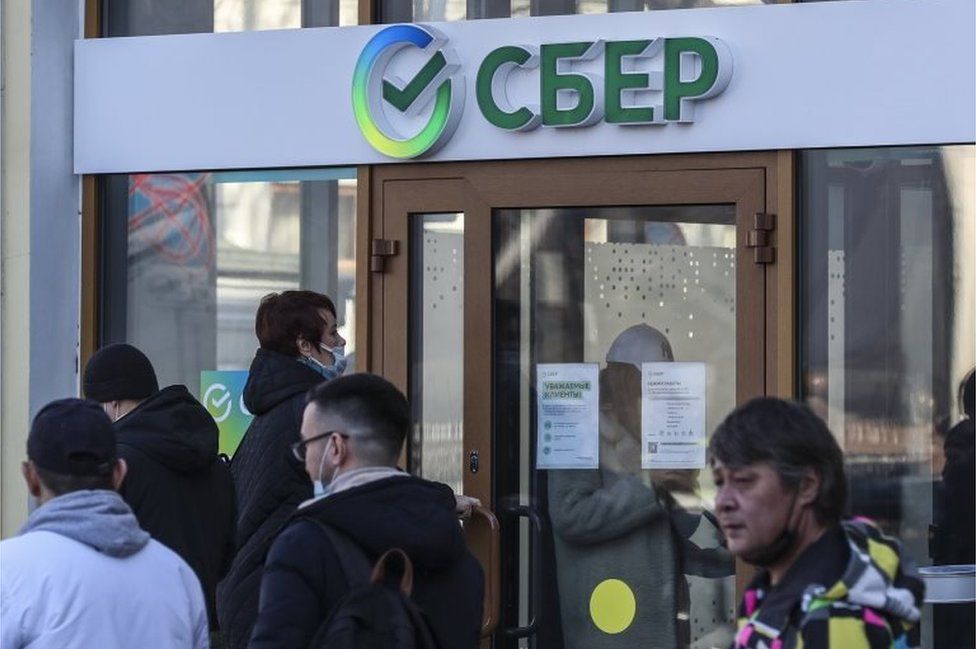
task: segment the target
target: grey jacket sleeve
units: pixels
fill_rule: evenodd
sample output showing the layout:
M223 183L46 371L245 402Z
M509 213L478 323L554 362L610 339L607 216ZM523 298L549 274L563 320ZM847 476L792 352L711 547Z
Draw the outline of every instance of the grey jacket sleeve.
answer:
M601 543L623 535L641 526L647 525L667 515L666 511L653 490L632 474L617 474L600 470L555 470L549 472L549 511L554 531L567 542L581 545Z

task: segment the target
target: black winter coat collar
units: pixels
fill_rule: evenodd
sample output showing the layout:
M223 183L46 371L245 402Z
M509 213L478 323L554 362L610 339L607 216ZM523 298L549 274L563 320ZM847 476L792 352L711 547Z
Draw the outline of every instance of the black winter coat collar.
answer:
M375 557L391 547L398 547L406 551L414 562L428 569L437 570L455 563L465 551L465 544L455 511L455 499L450 487L411 476L406 475L381 480L325 497L298 510L294 518L314 518L331 526L346 534L369 554Z
M245 404L250 412L258 416L265 414L281 403L323 381L322 375L293 358L265 349L258 349L250 367L248 379L243 394Z
M194 473L207 470L215 460L218 452L218 429L211 415L189 392L184 385L174 385L163 389L143 401L140 405L114 424L118 442L135 448L171 470L181 473Z

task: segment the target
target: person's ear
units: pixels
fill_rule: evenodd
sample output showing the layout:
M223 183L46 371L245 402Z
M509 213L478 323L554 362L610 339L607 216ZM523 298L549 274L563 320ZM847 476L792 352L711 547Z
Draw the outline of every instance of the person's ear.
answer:
M106 413L111 421L114 423L119 419L122 408L122 402L119 400L108 401L105 408Z
M298 337L296 340L296 344L300 354L305 355L309 354L313 349L311 344L302 337Z
M35 498L39 499L41 496L41 483L35 467L31 461L24 461L22 464L22 472L30 494Z
M123 483L127 472L127 465L124 459L119 458L113 468L112 475L112 486L113 490L118 491Z
M819 474L812 469L808 469L805 474L801 479L798 494L798 501L801 506L805 506L813 504L816 500L820 490L822 480Z
M348 440L340 435L333 435L333 442L335 449L335 459L334 463L336 467L342 466L345 462L349 454Z

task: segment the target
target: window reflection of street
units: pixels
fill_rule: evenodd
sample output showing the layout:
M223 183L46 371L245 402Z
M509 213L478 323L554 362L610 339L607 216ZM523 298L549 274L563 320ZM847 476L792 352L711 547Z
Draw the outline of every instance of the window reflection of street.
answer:
M199 387L201 371L247 369L257 343L253 327L255 309L261 297L271 292L303 287L324 292L335 299L341 336L348 340L347 355L354 355L355 221L356 180L354 170L143 174L108 178L106 195L127 192L124 213L119 200L108 200L107 224L126 223L125 246L109 245L106 249L106 269L110 299L103 323L104 343L125 340L143 349L152 360L161 381Z
M976 360L976 250L972 247L976 237L976 148L970 146L815 151L802 154L804 200L801 210L801 389L809 405L829 423L845 453L850 484L850 511L873 518L904 542L908 554L920 565L974 562L972 550L946 551L947 522L973 520L974 504L971 472L967 490L948 498L945 477L950 458L971 457L971 445L962 444L958 455L947 432L965 418L957 390ZM930 606L923 614L923 646L944 647L973 646L973 605ZM972 523L969 538L949 543L958 548L972 547Z

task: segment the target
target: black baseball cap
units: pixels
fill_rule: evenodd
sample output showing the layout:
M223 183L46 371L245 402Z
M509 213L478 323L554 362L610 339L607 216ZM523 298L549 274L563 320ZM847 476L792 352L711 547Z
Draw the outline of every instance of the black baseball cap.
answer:
M27 442L27 455L38 467L58 474L80 476L97 476L110 474L117 460L115 433L110 420L99 404L94 401L74 398L55 400L43 407L34 418Z

